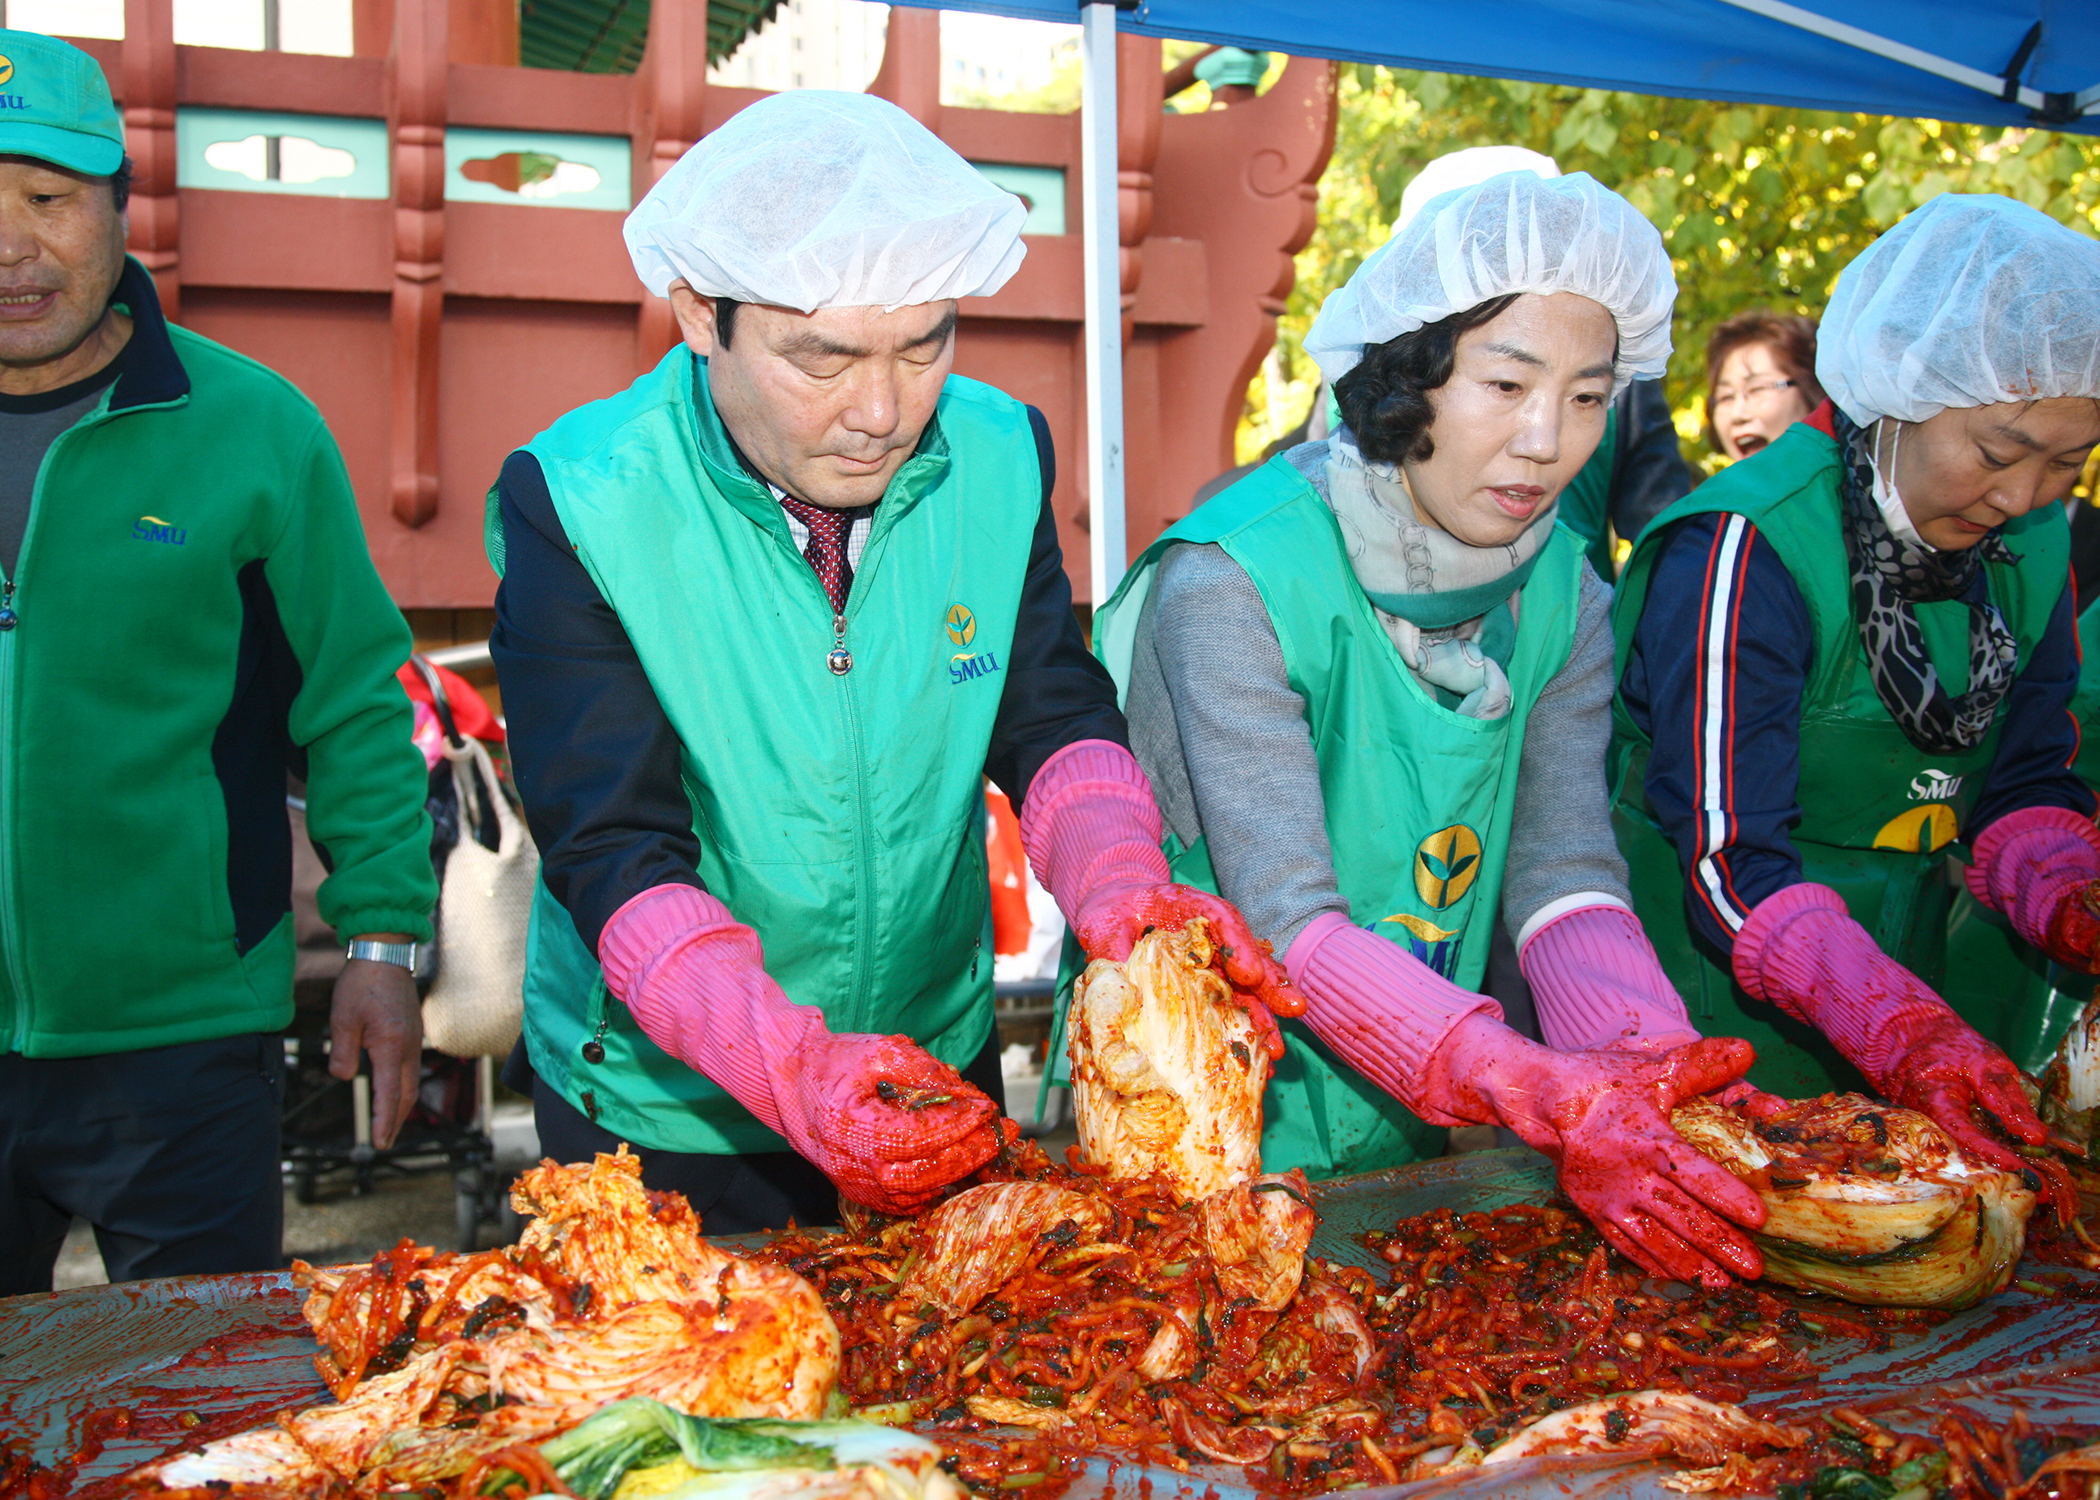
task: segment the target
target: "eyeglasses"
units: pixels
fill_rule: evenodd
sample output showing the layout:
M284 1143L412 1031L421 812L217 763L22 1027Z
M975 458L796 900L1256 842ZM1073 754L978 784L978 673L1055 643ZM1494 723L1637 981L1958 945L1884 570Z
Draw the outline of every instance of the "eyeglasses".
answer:
M1711 412L1717 415L1740 400L1745 403L1762 403L1775 392L1796 388L1797 381L1781 378L1754 382L1737 391L1716 392L1710 404Z

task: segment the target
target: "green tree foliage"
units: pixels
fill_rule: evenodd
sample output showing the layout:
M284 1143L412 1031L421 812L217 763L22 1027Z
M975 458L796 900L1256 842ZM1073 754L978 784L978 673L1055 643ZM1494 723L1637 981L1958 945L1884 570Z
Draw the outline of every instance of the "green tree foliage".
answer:
M1340 73L1338 144L1321 186L1319 232L1297 259L1298 274L1274 362L1294 399L1274 403L1302 417L1316 379L1300 342L1321 302L1387 237L1405 186L1428 160L1468 145L1517 144L1552 155L1565 171L1586 171L1624 194L1659 228L1671 253L1679 290L1668 390L1692 452L1703 414L1705 339L1714 323L1751 305L1818 316L1841 267L1905 213L1942 191L1998 192L2032 205L2086 234L2100 238L2100 140L2044 130L2008 129L1689 100L1347 64ZM1254 412L1270 408L1265 392L1254 392L1242 438L1256 438Z

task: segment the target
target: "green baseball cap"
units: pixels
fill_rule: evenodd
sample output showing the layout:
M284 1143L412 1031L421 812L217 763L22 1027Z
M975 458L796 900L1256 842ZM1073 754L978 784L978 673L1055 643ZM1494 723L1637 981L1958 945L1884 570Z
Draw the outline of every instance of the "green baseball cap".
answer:
M28 156L94 177L115 174L124 158L123 125L103 72L93 57L71 44L40 33L0 28L0 154Z

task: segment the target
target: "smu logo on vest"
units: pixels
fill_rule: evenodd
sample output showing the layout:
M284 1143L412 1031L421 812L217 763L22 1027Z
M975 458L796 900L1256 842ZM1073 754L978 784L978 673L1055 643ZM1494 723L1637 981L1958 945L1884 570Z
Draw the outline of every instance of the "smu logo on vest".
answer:
M141 517L135 522L131 532L133 539L155 543L180 547L186 544L187 530L156 517L147 515Z
M975 652L964 650L950 656L947 667L952 686L959 686L967 682L1003 671L992 651ZM968 648L974 639L977 627L974 613L964 604L958 602L950 605L943 618L946 636L952 645Z
M1482 850L1478 835L1466 824L1454 824L1432 833L1419 844L1415 854L1413 874L1417 894L1433 910L1447 909L1464 898L1477 877Z
M1407 933L1402 945L1440 977L1451 978L1458 951L1452 940L1458 937L1462 929L1445 929L1413 914L1402 913L1382 918L1380 923L1396 923Z
M1935 768L1927 768L1910 782L1909 798L1913 801L1926 802L1949 802L1958 795L1965 778L1960 775L1951 775Z
M1930 803L1908 810L1890 820L1876 833L1873 848L1919 853L1934 853L1952 841L1958 835L1959 821L1955 809L1943 803Z
M1433 911L1443 911L1464 900L1478 876L1482 850L1477 833L1465 824L1454 824L1433 832L1416 847L1411 874L1418 897ZM1381 918L1381 923L1396 923L1405 933L1404 946L1441 977L1451 978L1459 951L1454 941L1464 929L1449 929L1407 912Z

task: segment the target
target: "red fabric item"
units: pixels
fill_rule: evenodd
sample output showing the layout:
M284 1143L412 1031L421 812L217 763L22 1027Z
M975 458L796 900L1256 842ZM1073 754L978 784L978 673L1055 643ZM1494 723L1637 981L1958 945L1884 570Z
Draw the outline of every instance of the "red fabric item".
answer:
M2005 915L2020 936L2061 964L2084 973L2096 972L2096 949L2100 949L2100 923L2086 899L2100 879L2100 831L2091 819L2058 807L2028 807L1998 818L1973 841L1973 861L1964 874L1974 898Z
M505 730L477 689L462 676L448 668L431 663L443 686L456 725L461 735L489 743L501 744L505 739ZM403 663L396 675L412 701L433 705L432 694L413 663Z
M1026 885L1027 867L1018 820L1005 793L987 788L986 799L991 825L987 848L994 933L994 950L996 955L1016 955L1026 952L1033 925L1028 906Z
M852 1200L887 1213L908 1213L992 1158L1000 1146L999 1113L991 1100L906 1037L830 1032L818 1008L793 1004L764 970L760 939L715 897L692 886L666 883L632 898L607 922L598 953L608 986L655 1044L718 1084L822 1171ZM912 1109L911 1095L930 1091L950 1099Z
M1476 1122L1446 1112L1422 1090L1430 1060L1457 1022L1477 1012L1499 1023L1504 1016L1496 1001L1446 980L1399 945L1357 926L1339 912L1326 912L1303 928L1286 953L1286 967L1305 1002L1305 1023L1346 1062L1430 1123L1448 1127Z
M1619 905L1603 903L1571 909L1534 932L1520 951L1520 968L1532 988L1543 1039L1557 1052L1585 1051L1629 1039L1676 1047L1699 1039L1683 1002L1663 970L1651 944L1633 913Z
M779 504L808 529L809 537L803 553L817 574L835 614L843 614L852 581L852 570L847 557L847 539L854 517L854 511L830 509L788 497L782 497Z
M1834 412L1834 403L1827 398L1806 417L1800 420L1826 435L1835 438Z
M1669 1117L1679 1103L1733 1084L1755 1060L1750 1044L1739 1039L1706 1039L1655 1056L1633 1045L1563 1055L1527 1041L1482 1012L1462 1018L1433 1060L1423 1086L1453 1116L1506 1126L1557 1163L1561 1187L1618 1250L1653 1273L1719 1289L1734 1275L1753 1280L1762 1274L1762 1255L1737 1225L1761 1228L1766 1212L1758 1194L1676 1134Z
M1041 884L1053 895L1089 958L1123 962L1136 940L1152 926L1179 929L1194 917L1205 917L1220 953L1222 971L1243 1002L1277 1015L1298 1015L1305 1007L1281 964L1255 939L1234 906L1207 892L1174 883L1159 842L1164 828L1146 775L1128 750L1109 741L1087 740L1065 746L1041 766L1028 789L1019 823L1024 847ZM1281 1037L1274 1037L1271 1056L1281 1056ZM1274 1022L1256 1014L1272 1033Z
M1978 1123L1976 1110L1988 1111L2015 1139L2040 1146L2049 1134L2028 1103L2013 1062L1960 1019L1928 986L1885 955L1830 887L1804 882L1784 889L1761 901L1738 934L1732 957L1735 979L1750 993L1819 1028L1885 1098L1928 1115L1972 1154L2007 1171L2022 1171L2022 1160Z

